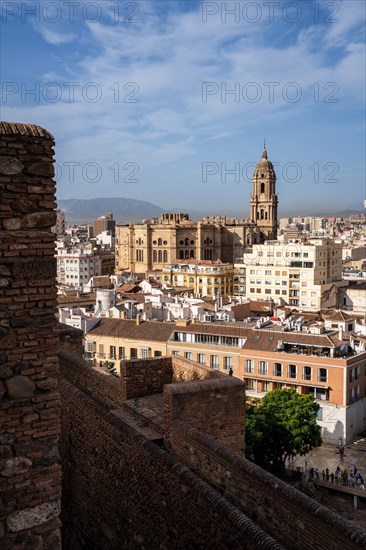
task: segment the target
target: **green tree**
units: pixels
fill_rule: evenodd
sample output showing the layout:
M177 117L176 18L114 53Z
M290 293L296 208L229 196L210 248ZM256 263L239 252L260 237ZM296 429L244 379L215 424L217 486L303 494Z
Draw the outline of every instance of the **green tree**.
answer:
M312 449L321 445L320 429L316 420L319 407L312 395L300 395L293 389L273 390L266 394L264 398L248 405L246 411L246 457L260 466L275 473L279 473L284 469L286 460L297 455L305 455Z
M104 361L103 365L103 369L104 368L109 372L116 375L118 374L116 369L115 366L114 362L110 361Z

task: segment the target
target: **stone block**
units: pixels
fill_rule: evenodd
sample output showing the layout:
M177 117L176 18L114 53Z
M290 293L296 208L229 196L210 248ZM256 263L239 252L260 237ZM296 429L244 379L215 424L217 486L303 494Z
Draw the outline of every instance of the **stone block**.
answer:
M24 457L17 457L6 460L5 464L2 469L1 475L8 478L21 474L26 473L32 465L32 461Z
M0 159L0 173L6 175L14 175L18 174L22 172L24 168L24 166L16 157L6 156L1 156Z
M5 383L7 391L7 395L9 399L25 399L29 398L33 395L36 388L35 384L28 377L19 375L8 379L6 379Z
M43 161L38 161L33 163L27 167L27 172L33 175L35 175L47 177L53 177L54 175L54 168L52 163Z
M38 526L57 518L60 513L60 501L53 501L27 509L12 513L7 518L7 527L10 532L17 532Z
M8 231L17 230L21 228L21 221L17 218L9 218L2 221L4 229Z
M38 212L29 214L25 216L22 220L22 228L39 228L44 227L49 228L55 225L56 221L56 212L52 211L48 212Z

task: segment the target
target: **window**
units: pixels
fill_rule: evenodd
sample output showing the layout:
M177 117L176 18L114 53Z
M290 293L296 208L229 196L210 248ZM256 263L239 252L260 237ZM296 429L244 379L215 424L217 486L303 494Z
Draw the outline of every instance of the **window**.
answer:
M125 348L123 347L119 347L118 350L118 359L120 360L124 360L125 356Z
M114 359L112 360L116 359L116 347L114 346L110 346L109 357L109 359Z
M311 371L311 367L307 366L304 366L303 369L303 380L311 380L312 375Z
M276 376L282 376L282 364L278 363L274 363L273 368L273 375Z
M130 358L132 359L136 359L137 357L137 348L131 348L130 351Z
M197 354L197 360L199 363L204 365L205 363L205 355L203 354Z
M354 369L350 369L349 372L349 380L350 384L352 382L354 382L355 378Z
M327 382L327 369L325 368L319 368L318 371L318 381L321 382Z
M257 382L255 379L247 378L249 379L245 379L246 390L253 391L257 390L256 389Z
M297 370L296 365L290 364L288 367L288 377L291 378L296 378L296 372Z
M268 363L265 361L259 361L259 370L258 368L259 374L262 374L267 375L268 373Z
M173 350L172 353L172 355L176 355L175 356L179 355L179 351Z
M317 413L317 415L316 419L319 421L323 421L323 409L320 407Z
M148 358L150 355L150 349L148 347L144 347L140 349L140 357L143 358Z
M210 362L211 368L216 369L220 368L219 367L218 355L211 355L210 358Z
M190 352L184 352L184 357L187 359L192 360L192 353Z
M162 356L162 352L158 350L155 350L154 353L154 357L158 357Z
M245 362L245 372L252 373L254 372L254 364L253 360L251 360L247 359Z
M270 382L266 381L263 381L262 384L262 390L263 392L267 392L270 391Z
M230 370L228 369L232 368L232 357L228 356L229 357L224 357L224 369L226 370Z

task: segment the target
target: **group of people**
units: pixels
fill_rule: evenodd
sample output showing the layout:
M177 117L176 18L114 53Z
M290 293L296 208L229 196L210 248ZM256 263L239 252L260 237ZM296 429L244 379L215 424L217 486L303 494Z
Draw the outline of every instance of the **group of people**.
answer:
M326 481L332 483L341 484L346 487L357 487L361 489L365 489L364 480L361 474L357 469L356 466L348 472L346 466L342 471L339 465L334 472L330 473L328 468L324 469L320 472L317 468L311 468L309 472L311 479Z

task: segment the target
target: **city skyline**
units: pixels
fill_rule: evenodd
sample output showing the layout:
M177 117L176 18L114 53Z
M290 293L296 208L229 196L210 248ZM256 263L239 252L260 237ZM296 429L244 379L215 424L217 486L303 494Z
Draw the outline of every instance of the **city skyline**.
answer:
M347 209L361 210L365 198L364 87L364 4L360 2L225 2L191 2L94 2L56 3L22 2L2 3L3 52L2 119L42 124L56 137L58 198L130 197L151 202L169 210L204 210L208 214L247 215L254 166L259 161L265 138L268 155L276 170L279 199L279 217L302 214L330 213ZM20 39L28 45L25 51Z

